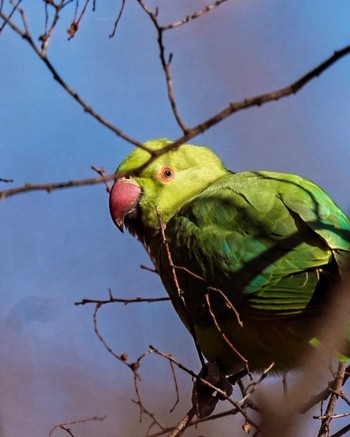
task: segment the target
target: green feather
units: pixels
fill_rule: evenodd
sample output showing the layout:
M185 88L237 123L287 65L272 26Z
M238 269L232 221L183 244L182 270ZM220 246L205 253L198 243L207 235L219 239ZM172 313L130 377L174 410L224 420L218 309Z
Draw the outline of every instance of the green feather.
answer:
M145 246L154 261L175 308L209 360L216 361L226 373L243 367L242 356L247 359L251 370L261 370L274 360L276 372L298 366L301 354L308 350L310 340L316 336L320 328L318 322L327 306L333 284L342 276L350 262L350 223L347 217L321 188L300 176L269 172L253 172L233 173L225 169L219 158L209 148L185 145L176 150L166 153L155 160L134 178L143 191L137 217L125 223ZM122 164L118 170L129 171L144 163L147 152L136 150ZM156 174L165 164L173 167L176 177L170 182L160 181ZM158 150L171 142L162 139L146 143L152 150ZM160 222L165 225L166 244L161 234Z

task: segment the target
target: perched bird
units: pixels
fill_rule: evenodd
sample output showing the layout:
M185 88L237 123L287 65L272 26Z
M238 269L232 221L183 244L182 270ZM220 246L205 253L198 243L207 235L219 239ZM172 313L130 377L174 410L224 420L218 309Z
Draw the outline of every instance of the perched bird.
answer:
M235 173L228 170L210 148L186 144L162 154L147 164L152 155L143 149L135 149L116 170L127 176L116 179L110 194L110 211L114 222L121 231L126 227L130 233L139 239L151 257L176 311L208 360L217 363L222 373L229 374L248 366L251 371L262 371L274 361L274 372L282 372L298 367L302 355L311 348L310 342L326 328L320 322L332 299L332 288L344 274L350 261L350 223L348 218L321 188L300 176L266 171L255 171ZM149 150L158 151L172 143L167 139L158 139L144 143Z

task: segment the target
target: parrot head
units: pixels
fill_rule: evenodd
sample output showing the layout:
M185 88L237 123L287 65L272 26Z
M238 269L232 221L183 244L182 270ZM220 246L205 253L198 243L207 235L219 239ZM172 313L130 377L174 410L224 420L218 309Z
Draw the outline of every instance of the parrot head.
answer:
M181 206L227 172L220 159L207 147L184 144L157 157L147 164L153 155L145 150L138 148L131 152L115 171L127 175L116 179L110 193L109 207L113 221L122 232L125 225L132 234L135 223L141 224L152 230L159 230L159 214L164 224L179 210ZM172 143L172 141L165 139L147 141L145 145L149 150L158 151Z

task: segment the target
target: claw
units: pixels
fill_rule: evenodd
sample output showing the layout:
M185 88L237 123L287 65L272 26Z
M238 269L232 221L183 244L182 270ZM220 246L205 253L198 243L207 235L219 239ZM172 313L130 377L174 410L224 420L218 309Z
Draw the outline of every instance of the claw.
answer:
M200 418L208 417L214 410L219 400L224 400L233 393L232 385L226 377L227 376L222 375L217 364L209 361L202 369L198 375L201 379L197 379L194 384L192 394L192 404L197 416ZM226 395L225 397L222 393L218 393L216 390L209 386L202 380L204 380L224 392Z

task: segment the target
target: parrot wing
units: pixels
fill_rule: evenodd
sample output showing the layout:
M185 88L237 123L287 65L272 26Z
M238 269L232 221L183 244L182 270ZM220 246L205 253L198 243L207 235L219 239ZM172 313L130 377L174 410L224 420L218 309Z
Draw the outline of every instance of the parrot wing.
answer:
M298 176L268 172L246 172L235 174L231 173L213 184L184 205L167 224L166 235L180 282L189 315L196 323L205 324L209 317L207 310L203 310L203 289L220 289L244 317L258 318L285 317L320 311L322 299L330 284L350 262L350 224L348 219L326 194L316 185ZM164 267L167 263L165 251L162 251L161 269L164 283L172 281L169 277L172 273ZM227 304L221 300L221 304L216 304L215 310L218 315L227 313Z

